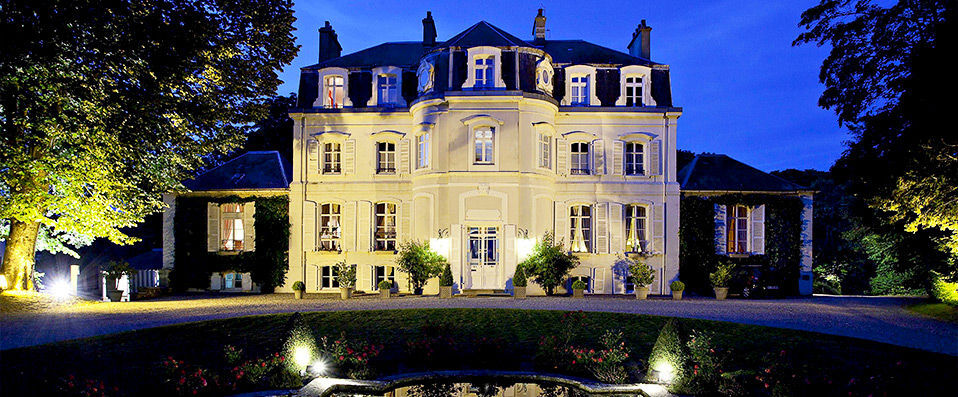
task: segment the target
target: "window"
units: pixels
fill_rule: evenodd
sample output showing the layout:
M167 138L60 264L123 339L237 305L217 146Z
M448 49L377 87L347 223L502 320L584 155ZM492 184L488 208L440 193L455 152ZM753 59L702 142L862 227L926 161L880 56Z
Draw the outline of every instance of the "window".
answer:
M220 235L221 240L220 251L242 251L244 243L243 204L237 203L228 203L220 205L221 215L221 228Z
M571 79L571 105L589 105L589 99L590 95L589 90L589 76L573 76Z
M320 205L320 239L318 249L322 251L340 251L341 229L341 208L339 204L328 203Z
M645 207L633 204L625 206L626 242L626 252L641 252L645 250L643 243L646 239L647 223L647 212Z
M375 251L394 251L396 248L397 233L396 229L397 205L392 203L377 203L375 217L376 222L375 227Z
M592 278L588 276L578 275L580 276L571 276L568 282L568 289L570 290L572 289L572 285L575 281L580 280L584 282L586 286L585 292L593 293L593 287Z
M397 76L393 74L380 74L377 81L378 87L378 102L379 106L396 106L398 103L398 93Z
M582 142L571 143L571 167L570 172L574 175L590 175L589 154L589 143Z
M469 237L470 265L481 266L494 266L498 264L498 229L495 227L471 227L469 230Z
M430 137L428 132L422 134L417 137L417 168L421 168L420 169L429 167L430 147Z
M643 101L643 76L627 76L625 84L625 106L636 107L644 106Z
M377 174L394 174L396 171L396 147L395 143L389 142L377 142Z
M326 288L338 288L339 284L337 279L338 275L338 268L335 266L323 266L321 268L320 287L325 289Z
M490 164L494 163L494 143L493 139L494 135L494 129L491 127L485 127L474 130L475 164Z
M591 206L583 205L570 207L570 232L571 250L574 252L591 252Z
M238 273L228 273L224 275L224 289L231 289L236 288L240 289L243 288L242 274Z
M494 62L495 58L492 56L477 56L475 59L475 88L488 88L495 87L495 69Z
M539 133L538 136L538 166L542 168L551 169L551 137L548 135Z
M642 143L632 142L627 142L625 145L625 175L644 175L644 146Z
M323 174L339 174L341 171L341 144L332 142L328 142L323 145Z
M395 266L373 266L373 283L372 290L379 290L379 283L383 281L389 281L392 285L394 289L397 286L395 276Z
M344 77L337 75L327 76L324 81L325 101L325 108L343 108L344 92Z
M748 240L749 232L748 227L749 223L748 208L740 205L730 206L727 215L727 253L748 253Z

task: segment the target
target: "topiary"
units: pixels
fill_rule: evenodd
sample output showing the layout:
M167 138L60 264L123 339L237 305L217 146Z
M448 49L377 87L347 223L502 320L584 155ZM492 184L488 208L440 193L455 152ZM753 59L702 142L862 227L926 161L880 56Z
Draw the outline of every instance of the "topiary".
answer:
M446 263L441 275L440 280L440 286L453 286L453 277L450 264Z
M685 285L682 281L676 280L677 281L673 281L670 285L671 290L677 292L684 291L685 287Z
M582 280L578 279L573 282L572 287L575 290L584 290L587 288L587 284Z
M688 346L688 337L682 323L674 319L669 319L662 328L649 356L647 376L649 381L671 384L674 389L679 390L683 389L688 380L690 361L690 354Z
M388 280L383 280L378 283L378 289L382 291L383 290L391 290L393 285L392 281Z
M305 291L305 289L306 287L304 282L302 281L297 281L292 285L292 289L295 291Z
M527 279L525 273L522 266L518 266L514 274L513 279L513 286L518 287L527 287Z

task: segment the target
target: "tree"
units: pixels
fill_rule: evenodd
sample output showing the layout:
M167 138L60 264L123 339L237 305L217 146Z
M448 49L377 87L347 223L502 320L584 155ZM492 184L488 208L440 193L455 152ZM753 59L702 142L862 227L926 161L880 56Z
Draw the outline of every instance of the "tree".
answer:
M288 114L290 109L296 106L297 97L294 92L287 96L276 96L269 101L267 117L257 123L247 139L245 146L245 151L254 151L277 150L287 162L292 160L293 130L293 121Z
M561 243L556 244L553 235L547 232L541 241L537 242L531 255L519 265L530 277L546 291L547 295L553 295L556 287L564 281L569 272L579 264L579 259L571 253L564 251Z
M400 247L396 261L401 270L409 275L409 279L416 294L421 294L423 287L428 280L439 275L443 268L443 264L446 262L444 258L430 249L428 242L422 242L415 240L404 242Z
M211 156L228 152L241 144L252 124L267 115L264 101L273 96L279 83L277 71L293 59L297 51L292 35L294 17L289 0L243 0L227 2L208 0L132 0L109 2L90 0L4 1L0 31L8 39L0 42L0 218L7 219L9 230L2 269L11 288L30 289L38 233L45 228L50 236L66 236L65 241L106 237L114 243L125 244L135 241L121 230L164 208L159 194L181 189L180 181L188 178Z

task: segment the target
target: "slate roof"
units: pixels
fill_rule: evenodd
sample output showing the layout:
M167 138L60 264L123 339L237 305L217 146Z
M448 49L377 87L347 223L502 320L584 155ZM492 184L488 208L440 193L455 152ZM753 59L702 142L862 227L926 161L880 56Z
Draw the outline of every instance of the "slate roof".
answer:
M553 63L562 64L601 64L652 65L654 63L642 58L634 57L626 53L595 44L582 40L545 40L541 48L552 56Z
M465 48L479 46L496 46L500 47L504 46L533 47L530 43L518 38L503 30L485 21L480 21L443 43L442 46L447 47L456 46Z
M699 154L676 174L682 190L701 191L735 191L758 192L789 192L811 190L776 176L766 173L723 154Z
M417 65L422 55L434 47L425 46L420 40L413 42L388 42L356 52L303 68L306 69L319 69L327 67L373 67L386 65L399 66Z
M253 151L245 153L226 162L199 175L195 179L183 182L187 188L194 191L229 190L288 189L291 178L291 168L285 162L277 151Z

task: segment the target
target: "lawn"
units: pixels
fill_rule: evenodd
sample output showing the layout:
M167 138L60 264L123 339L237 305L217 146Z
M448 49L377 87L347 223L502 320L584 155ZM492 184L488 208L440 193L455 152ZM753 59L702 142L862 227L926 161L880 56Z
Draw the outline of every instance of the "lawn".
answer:
M369 362L377 375L415 370L487 367L491 369L539 369L563 372L563 368L546 368L534 358L542 336L569 334L575 346L596 347L598 337L609 329L622 330L626 345L640 366L649 355L667 317L611 313L585 313L581 323L569 323L564 312L505 309L417 309L411 310L324 312L306 313L301 316L316 337L337 338L344 334L351 341L383 346L383 352ZM54 392L69 378L102 380L108 389L118 388L123 395L162 394L170 390L163 380L162 362L170 357L207 368L225 367L224 345L234 345L250 357L263 357L281 351L290 327L292 313L198 322L10 350L0 352L1 378L5 396ZM943 395L957 387L954 375L958 358L862 340L791 330L691 319L677 319L685 328L710 333L717 356L725 357L725 370L742 374L760 374L774 364L791 375L792 383L801 385L804 379L835 386L834 391L865 395L875 387L892 395L899 389L913 395ZM443 359L441 352L427 360L421 354L411 358L410 350L416 341L448 340L448 348L461 359ZM848 383L871 383L863 388L850 387Z
M949 322L954 324L958 324L958 307L953 306L945 303L924 303L920 304L908 306L908 309L913 312L936 318L943 321Z

